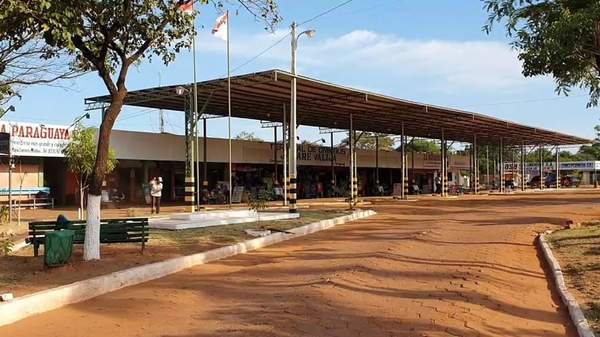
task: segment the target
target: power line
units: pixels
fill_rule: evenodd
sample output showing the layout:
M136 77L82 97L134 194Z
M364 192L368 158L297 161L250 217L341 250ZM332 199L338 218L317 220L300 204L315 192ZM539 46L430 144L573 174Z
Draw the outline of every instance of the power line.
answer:
M134 113L125 117L126 118L119 118L118 121L121 122L134 118L138 117L151 113L153 109L149 108Z
M291 34L286 34L274 43L263 50L248 60L236 67L231 71L233 73L247 65L253 62L282 42L288 38ZM322 12L316 15L311 18L306 20L299 24L299 27L307 23L311 22L336 10L337 9L346 5L354 0L346 0L341 3Z
M307 20L306 20L299 24L300 26L313 21L319 18L332 12L337 9L346 5L353 1L354 0L347 0L343 2L323 12L322 12Z
M256 55L245 62L241 64L232 70L232 73L235 72L241 68L251 63L269 51L282 42L287 39L290 35L291 34L287 33L284 36L268 47Z

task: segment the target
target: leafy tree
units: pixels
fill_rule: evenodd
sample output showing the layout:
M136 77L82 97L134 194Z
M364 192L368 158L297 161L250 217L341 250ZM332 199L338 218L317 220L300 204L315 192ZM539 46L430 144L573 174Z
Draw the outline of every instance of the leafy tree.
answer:
M84 128L79 124L74 130L70 141L63 150L68 170L75 174L79 189L78 191L80 208L83 212L84 206L84 198L85 192L88 187L88 181L93 171L97 153L96 154L97 145L95 139L95 130L92 128ZM113 148L109 148L108 159L106 170L107 175L115 169L117 162Z
M379 150L394 150L395 139L390 136L386 135L382 135L370 132L362 132L357 134L355 141L356 147L357 149L370 150L376 150L376 138L378 138L378 142ZM341 143L347 147L349 143L349 138L344 138Z
M590 98L588 106L596 106L600 97L600 2L591 0L484 0L484 7L490 15L484 29L488 34L495 23L503 22L508 35L512 40L512 45L519 54L519 59L523 61L523 74L528 77L550 75L555 79L557 93L567 95L572 87L580 87L589 90Z
M249 196L248 205L250 210L256 211L257 217L257 224L260 224L260 212L265 210L268 206L269 201L273 200L273 191L261 190L256 197L252 195Z
M12 0L0 0L0 105L5 105L13 98L22 96L18 92L25 86L35 84L49 84L64 79L72 78L78 75L77 71L71 68L70 59L58 58L62 56L60 51L44 43L41 36L40 27L28 20L26 16ZM0 108L0 116L4 113L4 109Z
M179 10L179 6L188 0L64 0L60 1L44 0L8 0L30 22L42 28L45 41L48 45L68 52L77 62L78 69L96 72L110 95L110 103L104 112L99 131L96 160L89 181L87 225L84 249L84 260L99 259L100 199L102 181L106 173L109 160L109 141L112 128L124 104L128 91L126 84L129 71L132 65L138 65L144 60L150 61L154 58L159 58L165 64L171 63L182 49L191 47L191 37L194 33L193 22L194 15L188 15ZM274 0L236 0L239 4L272 27L280 20ZM219 8L231 2L222 0L209 1ZM200 4L208 4L209 0L195 0Z
M577 153L577 157L581 160L589 160L587 161L596 160L600 160L600 125L596 125L594 129L595 129L597 135L593 144L591 145L582 145Z
M262 139L254 135L256 134L253 132L242 131L234 138L238 140L257 141L263 141Z
M406 145L406 151L411 152L425 153L440 154L440 145L435 142L431 140L419 139L415 139Z

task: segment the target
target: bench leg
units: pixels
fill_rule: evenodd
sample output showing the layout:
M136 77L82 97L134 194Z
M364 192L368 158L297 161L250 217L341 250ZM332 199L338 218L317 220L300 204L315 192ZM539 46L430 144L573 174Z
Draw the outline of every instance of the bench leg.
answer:
M39 245L38 243L34 243L34 257L37 257L39 254Z

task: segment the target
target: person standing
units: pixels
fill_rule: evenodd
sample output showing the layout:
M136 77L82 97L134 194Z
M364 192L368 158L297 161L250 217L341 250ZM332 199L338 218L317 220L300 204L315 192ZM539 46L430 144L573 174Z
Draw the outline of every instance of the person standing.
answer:
M317 184L317 197L319 198L323 198L324 196L324 192L323 183L320 181L318 181Z
M160 201L161 199L163 186L162 177L157 177L159 178L154 177L151 181L150 184L152 203L152 213L156 212L156 214L160 214Z
M437 175L435 178L435 183L436 191L433 193L437 193L441 195L442 195L442 180L440 175Z

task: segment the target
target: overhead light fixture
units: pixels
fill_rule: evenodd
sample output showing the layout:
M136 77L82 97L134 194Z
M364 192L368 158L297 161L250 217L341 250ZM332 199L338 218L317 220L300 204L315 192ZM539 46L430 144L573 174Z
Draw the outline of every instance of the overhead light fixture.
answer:
M189 90L182 86L179 86L175 88L175 91L178 96L182 96L188 93L189 91Z
M306 34L307 37L312 38L316 35L316 30L313 29L309 30L308 30L302 33Z

